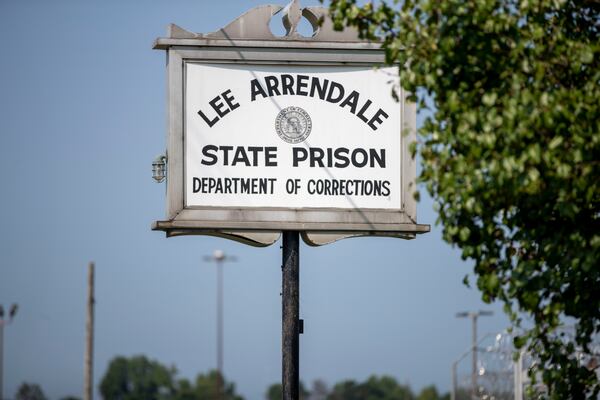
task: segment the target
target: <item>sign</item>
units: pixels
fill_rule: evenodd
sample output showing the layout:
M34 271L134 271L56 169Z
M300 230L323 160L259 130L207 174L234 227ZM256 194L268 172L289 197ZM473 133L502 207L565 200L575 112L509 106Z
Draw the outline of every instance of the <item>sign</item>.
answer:
M167 147L167 220L155 222L153 228L171 235L204 234L224 236L257 245L267 245L276 241L283 229L301 231L308 244L322 244L344 237L366 235L391 236L409 238L429 230L429 226L416 224L415 165L409 151L409 143L415 140L415 108L399 85L398 67L383 67L384 55L377 45L359 40L355 31L334 32L323 7L304 8L301 15L310 21L315 31L311 38L302 38L284 13L284 24L288 30L286 37L278 38L269 32L268 21L281 7L266 6L253 9L224 28L211 34L194 34L172 24L167 38L156 39L155 48L167 50L169 129ZM391 97L394 89L400 100Z
M375 69L368 67L344 67L260 66L187 63L185 67L185 206L232 207L351 209L361 208L401 210L401 123L400 106L390 95L393 84L397 84L397 68Z

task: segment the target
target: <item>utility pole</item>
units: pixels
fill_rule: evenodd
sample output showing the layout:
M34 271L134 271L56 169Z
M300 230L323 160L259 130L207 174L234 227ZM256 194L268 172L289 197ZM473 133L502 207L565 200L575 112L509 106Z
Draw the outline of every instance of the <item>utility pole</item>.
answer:
M0 400L3 400L3 352L4 332L4 321L0 319ZM2 318L4 313L4 311L1 305L0 306L0 318Z
M457 362L453 362L451 368L451 374L452 384L450 396L450 400L456 400L456 395L458 383L457 382Z
M223 294L224 279L223 274L223 263L226 261L236 261L235 256L226 256L222 250L215 250L212 256L205 256L204 261L212 261L216 263L217 269L217 370L218 374L217 381L217 395L219 399L224 399L223 376L223 340L224 330L223 323L224 319Z
M299 400L299 334L302 333L302 322L299 318L299 232L295 231L283 231L282 256L282 392L284 400Z
M88 266L87 293L88 291L87 302L86 325L86 349L84 359L84 400L93 400L93 351L94 329L94 272L95 266L93 262L90 262Z
M479 316L489 316L493 315L493 311L478 311L476 312L460 312L456 314L456 317L461 318L470 318L472 323L472 347L471 345L472 353L472 375L471 379L472 389L472 398L476 400L478 391L477 388L477 350L477 321Z
M4 309L2 305L0 305L0 400L4 400L3 391L3 354L4 332L4 326L10 324L13 320L16 314L18 309L18 305L14 302L10 307L8 319L4 319Z

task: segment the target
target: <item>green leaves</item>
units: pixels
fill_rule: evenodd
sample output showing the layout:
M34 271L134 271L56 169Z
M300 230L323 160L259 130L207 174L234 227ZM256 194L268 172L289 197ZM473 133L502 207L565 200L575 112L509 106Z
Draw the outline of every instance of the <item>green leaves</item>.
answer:
M445 0L409 0L402 2L402 8L393 9L384 1L357 8L354 0L332 0L331 10L339 20L357 27L365 37L381 39L388 62L407 66L400 73L402 86L416 95L419 106L433 103L432 116L427 118L419 131L420 138L416 150L421 154L422 170L419 178L439 206L439 219L444 226L444 240L462 249L462 257L472 261L483 300L502 299L515 323L519 322L518 314L528 315L536 324L524 337L522 344L536 353L552 398L594 398L600 390L598 379L584 371L567 349L568 343L555 340L553 334L566 316L576 322L579 345L588 343L592 335L600 333L600 157L600 8L597 2L582 0Z
M210 371L206 374L198 374L194 385L187 379L176 379L177 372L175 367L167 367L157 361L148 359L146 356L140 355L128 358L119 356L112 359L100 383L100 391L104 399L139 400L205 400L219 398L226 400L243 400L243 398L235 393L235 384L226 380L217 370ZM222 384L222 394L218 392L219 383Z
M497 94L495 93L487 93L483 95L482 99L482 103L487 106L490 107L494 105L497 99Z
M524 347L526 345L528 338L524 336L515 336L513 340L514 345L516 349L520 349Z

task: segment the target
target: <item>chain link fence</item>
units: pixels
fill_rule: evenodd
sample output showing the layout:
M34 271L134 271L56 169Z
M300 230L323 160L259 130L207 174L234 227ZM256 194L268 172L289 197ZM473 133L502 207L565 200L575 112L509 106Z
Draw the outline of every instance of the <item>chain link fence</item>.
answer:
M537 363L535 357L530 354L523 352L517 355L513 342L513 336L505 331L494 335L489 333L477 343L475 355L471 348L458 358L452 365L452 400L527 400L526 389L532 385L528 375L529 369ZM585 367L596 369L600 379L600 337L596 337L590 348L590 355L578 351L575 355ZM565 340L572 340L574 336L573 329L565 328L564 333ZM539 381L534 388L536 393L545 393L545 387Z

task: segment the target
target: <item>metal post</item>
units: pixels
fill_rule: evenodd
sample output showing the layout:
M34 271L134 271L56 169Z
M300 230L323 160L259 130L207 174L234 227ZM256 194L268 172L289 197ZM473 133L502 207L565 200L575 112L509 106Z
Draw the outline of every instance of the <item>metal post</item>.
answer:
M282 386L283 400L299 400L299 337L300 331L299 308L299 231L283 231L282 262L282 376Z
M478 342L477 337L477 322L479 316L490 316L494 313L490 311L478 311L476 312L460 312L456 314L456 317L464 318L468 316L471 320L472 326L472 343L471 347L472 355L472 371L471 382L472 386L471 391L471 395L472 399L477 399L478 390L477 377L478 373L477 368L477 354L478 350L477 345Z
M223 335L224 331L223 324L223 302L224 304L223 295L223 260L220 258L216 258L217 270L217 347L217 370L218 374L217 381L217 395L219 399L224 399L223 380Z
M453 362L455 363L452 363L451 371L452 383L451 394L450 399L452 400L456 400L457 384L457 373L456 368L457 370L457 362Z
M217 378L215 384L216 397L219 399L223 399L225 395L224 386L223 364L224 344L224 340L223 336L224 330L224 274L224 261L236 261L236 257L227 255L221 250L215 250L211 256L204 256L204 261L215 262L217 270L217 297L216 301L217 313L216 320L217 332Z
M472 397L476 400L478 391L477 388L477 323L478 313L471 313L472 327Z
M4 331L4 322L1 318L0 321L0 400L4 399L3 394L3 353Z
M94 263L90 262L88 266L88 291L87 306L86 329L86 349L84 363L85 372L84 373L84 400L93 400L93 351L94 329Z
M523 372L522 368L523 356L523 352L519 350L519 355L518 359L514 363L514 400L523 400Z

